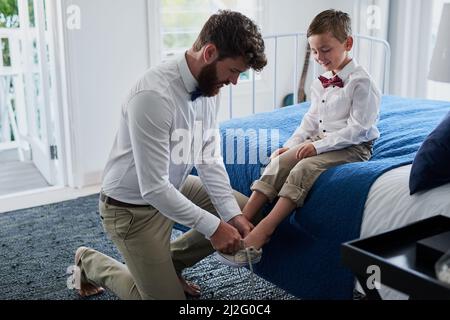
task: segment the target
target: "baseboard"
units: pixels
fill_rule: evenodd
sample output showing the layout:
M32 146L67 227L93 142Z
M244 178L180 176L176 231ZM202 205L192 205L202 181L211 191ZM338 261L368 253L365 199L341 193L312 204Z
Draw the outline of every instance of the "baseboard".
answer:
M97 185L95 186L91 186L86 188L78 189L59 187L52 187L23 192L0 197L0 213L3 213L18 210L26 209L45 205L74 199L99 193L101 186Z

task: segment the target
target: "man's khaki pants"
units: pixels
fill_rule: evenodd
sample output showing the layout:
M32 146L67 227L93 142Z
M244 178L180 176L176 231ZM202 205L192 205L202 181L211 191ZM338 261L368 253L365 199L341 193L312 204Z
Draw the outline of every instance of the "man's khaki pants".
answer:
M125 260L125 265L112 258L92 249L88 249L83 253L79 266L89 280L95 284L109 289L121 299L139 300L144 299L185 299L184 293L177 276L184 268L192 266L214 252L212 245L203 235L194 230L190 230L170 244L170 239L174 222L152 207L132 208L126 208L114 206L100 202L100 213L104 229L117 247ZM208 196L199 178L194 176L189 176L180 191L187 198L200 207L216 215L218 215ZM249 199L238 192L234 192L241 210Z

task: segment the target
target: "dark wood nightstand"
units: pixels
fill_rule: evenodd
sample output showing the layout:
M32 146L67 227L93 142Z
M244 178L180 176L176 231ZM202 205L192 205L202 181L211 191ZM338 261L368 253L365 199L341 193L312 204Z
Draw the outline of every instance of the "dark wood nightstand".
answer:
M392 288L409 295L410 299L450 299L450 285L438 280L435 274L434 261L421 261L420 257L416 257L416 245L418 241L443 233L450 231L450 218L443 216L437 216L414 223L401 228L371 237L352 241L343 244L341 250L343 264L351 270L362 286L368 299L381 299L377 289L369 286L374 278L379 277L379 282ZM447 248L450 249L450 243Z

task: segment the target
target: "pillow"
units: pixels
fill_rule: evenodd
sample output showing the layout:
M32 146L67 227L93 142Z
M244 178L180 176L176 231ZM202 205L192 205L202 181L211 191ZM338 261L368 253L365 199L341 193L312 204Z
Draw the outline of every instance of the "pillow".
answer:
M444 119L432 133L427 137L416 155L412 166L409 183L410 193L411 195L420 191L428 190L450 182L450 111Z

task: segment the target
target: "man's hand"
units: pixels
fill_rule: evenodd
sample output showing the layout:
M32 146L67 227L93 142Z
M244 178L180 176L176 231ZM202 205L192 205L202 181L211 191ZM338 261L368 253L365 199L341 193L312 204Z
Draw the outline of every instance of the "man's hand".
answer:
M289 150L289 148L280 148L276 150L272 153L272 154L270 158L271 159L273 159L280 155Z
M317 154L317 152L313 144L312 143L308 143L306 144L305 144L299 148L296 154L296 158L299 160L300 160L314 156L318 155Z
M240 248L242 238L237 229L231 225L222 221L221 221L218 228L215 232L210 238L211 243L214 249L223 253L232 254L238 251Z
M236 228L239 232L242 237L243 238L244 238L253 230L254 226L243 214L236 216L228 222L230 224Z

